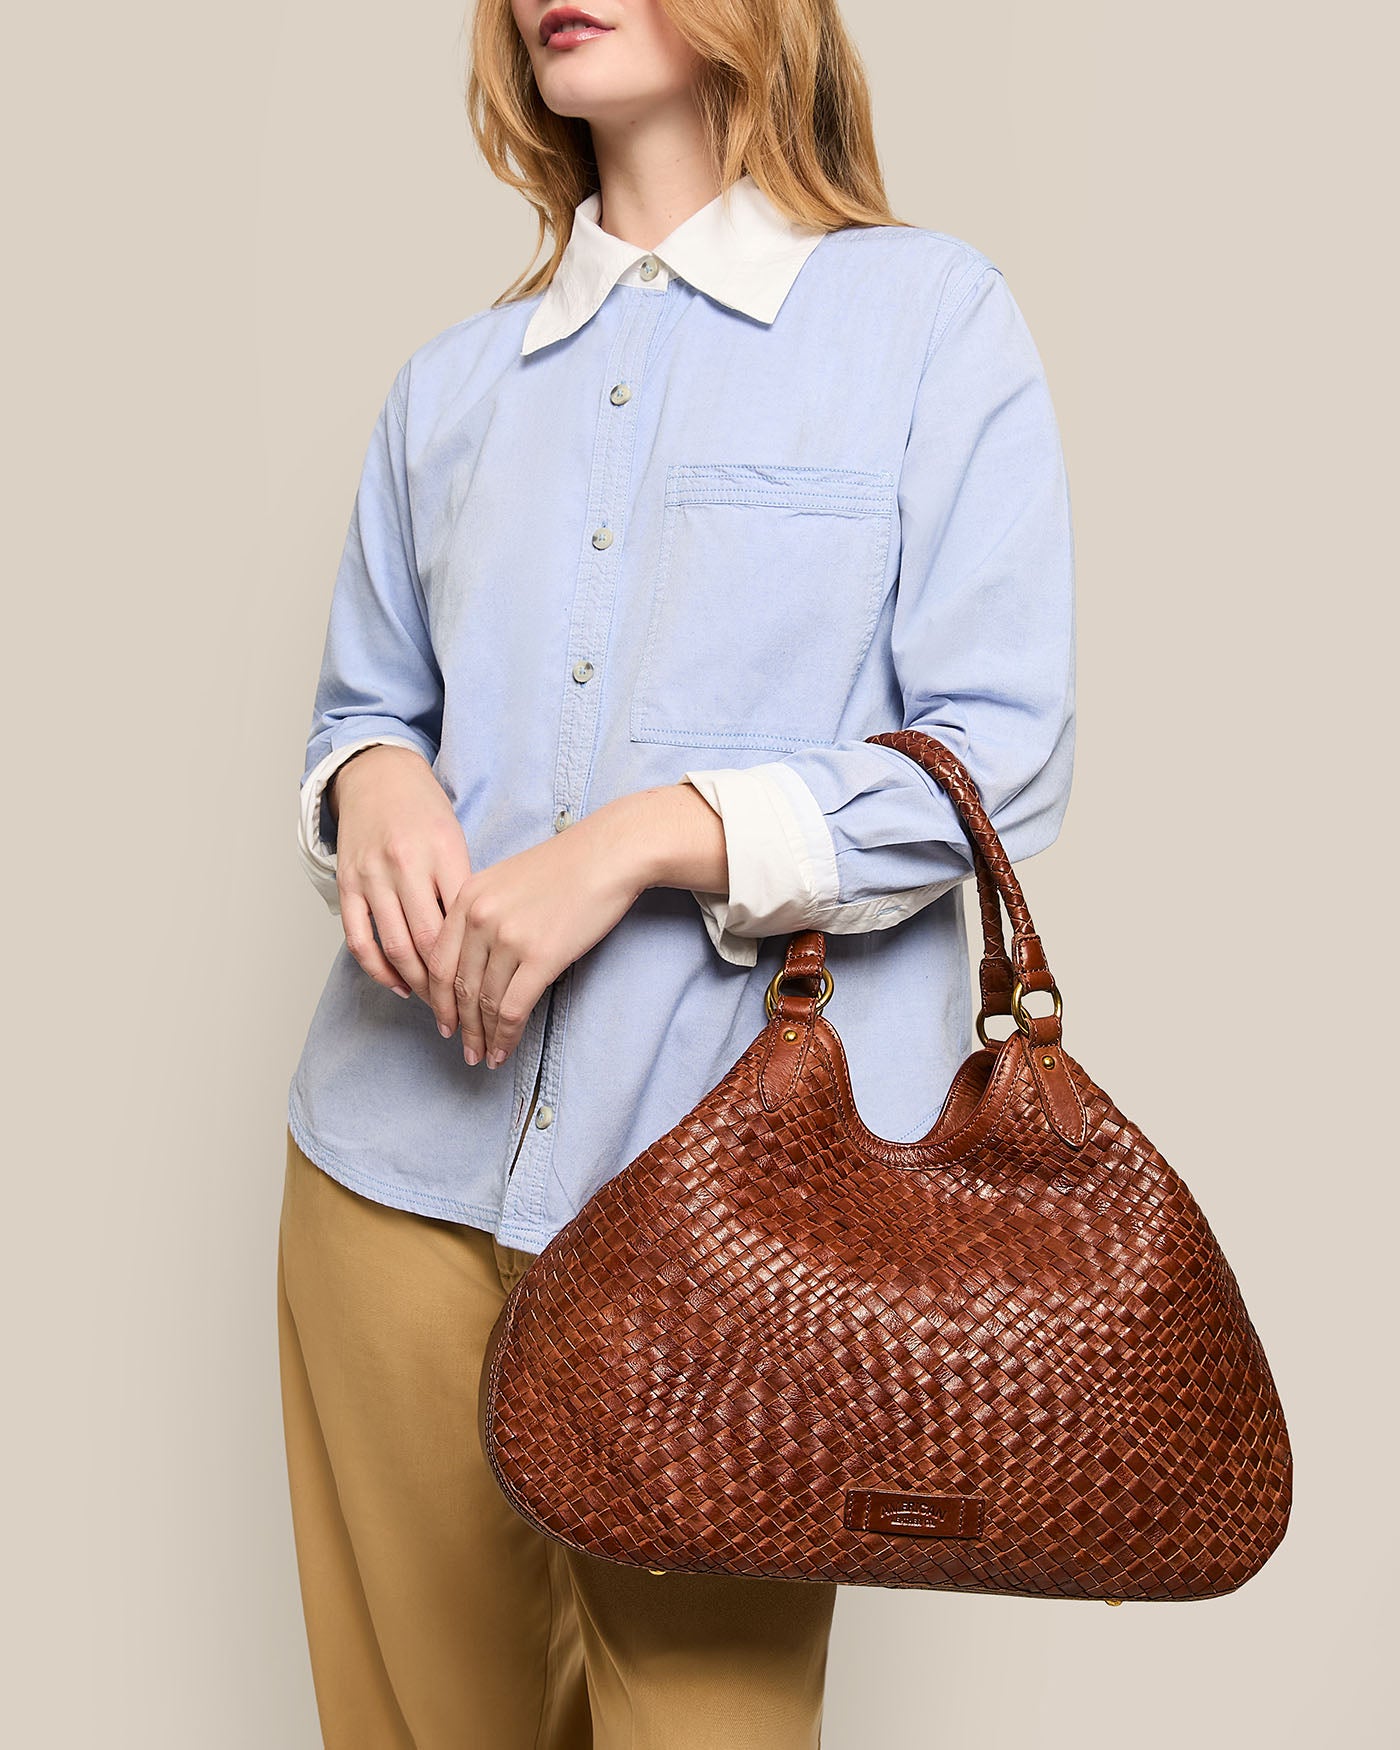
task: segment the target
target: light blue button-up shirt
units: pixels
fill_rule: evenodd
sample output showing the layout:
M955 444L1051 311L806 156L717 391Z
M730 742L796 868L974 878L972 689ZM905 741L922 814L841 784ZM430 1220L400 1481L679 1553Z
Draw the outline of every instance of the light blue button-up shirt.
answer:
M723 1075L765 1022L764 994L794 928L822 928L835 987L825 1013L843 1037L861 1116L878 1135L909 1142L931 1129L956 1069L976 1042L963 888L972 854L948 799L910 759L863 738L906 725L938 736L968 765L1012 860L1025 860L1055 839L1069 798L1074 738L1074 560L1067 475L1041 359L999 268L966 241L921 227L853 227L822 235L791 225L747 179L646 252L597 229L597 195L580 205L566 258L546 292L470 316L418 348L396 376L373 432L335 587L302 775L303 852L322 887L334 887L334 830L319 820L319 794L336 763L370 739L406 743L433 763L478 870L524 849L622 793L688 778L725 818L728 895L649 888L610 933L553 981L500 1070L467 1065L426 1004L380 987L340 944L289 1087L288 1125L303 1151L346 1185L385 1204L488 1228L509 1244L538 1251L605 1181L677 1121Z

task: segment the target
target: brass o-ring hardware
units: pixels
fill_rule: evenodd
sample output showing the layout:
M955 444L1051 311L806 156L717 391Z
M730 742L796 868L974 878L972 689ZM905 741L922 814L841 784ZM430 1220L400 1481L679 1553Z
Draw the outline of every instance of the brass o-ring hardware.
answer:
M976 1018L976 1029L979 1040L983 1046L1001 1045L1005 1041L989 1036L986 1030L985 1022L988 1017L985 1008L979 1008Z
M1015 983L1011 1000L1011 1011L1021 1031L1030 1034L1030 1024L1033 1019L1050 1017L1032 1017L1024 1007L1022 997L1025 986L1019 978ZM1057 1019L1062 1015L1061 993L1052 980L1051 992L1053 999L1053 1017Z
M765 1006L770 1019L775 1012L779 986L786 970L780 967L771 980L765 993ZM821 974L821 985L817 999L816 1012L820 1013L834 990L834 980L829 970L824 965Z

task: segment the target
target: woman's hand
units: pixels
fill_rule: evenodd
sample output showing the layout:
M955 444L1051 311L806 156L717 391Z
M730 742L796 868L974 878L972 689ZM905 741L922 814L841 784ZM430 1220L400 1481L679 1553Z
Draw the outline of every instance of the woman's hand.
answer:
M722 819L695 788L683 782L627 794L587 815L561 832L466 879L450 905L428 959L430 999L444 1038L461 1028L464 1060L496 1068L517 1044L530 1013L550 983L613 928L645 888L656 885L692 886L710 891L727 891L727 861Z
M337 881L345 939L355 960L375 981L405 997L415 994L429 1001L428 957L443 925L444 914L472 872L466 842L450 802L427 761L414 750L392 745L374 745L357 753L336 769L322 803L332 808L337 828Z

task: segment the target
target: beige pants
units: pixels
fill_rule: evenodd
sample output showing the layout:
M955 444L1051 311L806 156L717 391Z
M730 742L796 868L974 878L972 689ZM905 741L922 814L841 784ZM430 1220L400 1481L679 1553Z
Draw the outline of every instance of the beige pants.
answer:
M285 1438L296 1551L317 1703L326 1750L809 1750L820 1745L822 1693L836 1585L712 1575L651 1574L573 1552L535 1530L506 1504L480 1450L476 1409L478 1376L487 1337L505 1295L532 1259L475 1227L390 1209L343 1186L306 1158L289 1134L278 1249L279 1342Z

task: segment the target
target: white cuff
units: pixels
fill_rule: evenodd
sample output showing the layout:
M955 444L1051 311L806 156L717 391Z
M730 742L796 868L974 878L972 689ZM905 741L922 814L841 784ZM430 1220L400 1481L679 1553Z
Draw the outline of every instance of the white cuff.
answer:
M729 887L728 896L693 890L714 947L733 964L752 966L757 962L757 939L804 928L813 912L825 912L836 902L837 876L832 838L810 789L786 767L774 762L750 767L687 771L681 775L720 813L725 829Z
M337 855L323 840L321 834L321 806L323 793L335 771L354 753L374 745L404 746L422 754L418 743L402 737L380 735L364 737L332 749L310 772L301 786L297 842L301 864L331 912L339 917L340 907L336 873Z
M718 952L733 964L753 966L757 959L757 939L811 928L833 933L855 933L893 927L959 883L950 879L846 903L839 902L839 880L834 842L822 808L806 783L782 761L746 767L688 771L682 774L720 814L724 823L729 879L729 896L691 890L701 909L710 939Z

